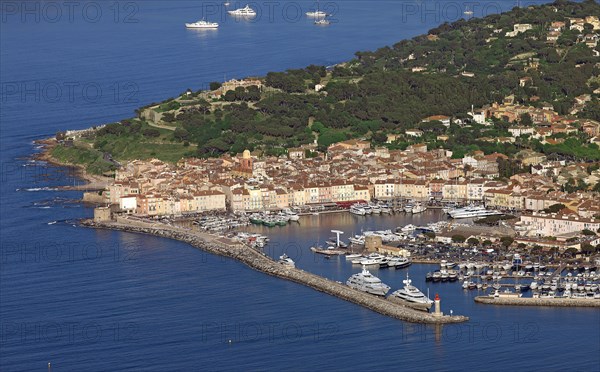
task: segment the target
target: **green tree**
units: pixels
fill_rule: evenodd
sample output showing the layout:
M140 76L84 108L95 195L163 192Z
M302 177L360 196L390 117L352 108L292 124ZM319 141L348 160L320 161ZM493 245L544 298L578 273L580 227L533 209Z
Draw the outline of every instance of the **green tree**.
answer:
M474 246L479 244L479 240L476 238L472 237L468 239L467 242L469 245Z
M465 242L466 238L462 235L458 234L454 235L451 238L454 243L461 243Z
M506 248L508 248L514 241L515 240L511 237L505 236L500 239L501 244Z

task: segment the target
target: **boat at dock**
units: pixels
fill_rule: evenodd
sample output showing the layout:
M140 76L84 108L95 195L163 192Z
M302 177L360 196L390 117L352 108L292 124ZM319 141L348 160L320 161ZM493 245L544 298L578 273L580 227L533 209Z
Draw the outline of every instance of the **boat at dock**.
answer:
M287 216L290 221L299 221L300 217L298 214L289 209L284 209L282 212L283 215Z
M471 207L457 208L448 211L449 216L454 219L469 218L484 217L498 215L502 215L502 213L494 210L489 210L484 207L480 206L469 206Z
M365 209L356 204L352 206L351 206L349 210L351 214L359 215L363 216L367 214Z
M325 249L321 247L312 247L310 248L314 253L321 254L330 256L335 255L342 255L346 253L346 251L338 249L336 249L333 247L329 247Z
M408 267L413 263L410 259L411 258L401 257L393 257L389 260L388 265L388 267L396 269L402 269Z
M351 244L356 245L364 245L365 243L365 237L362 235L356 235L353 237L351 237L347 240L349 240Z
M362 272L353 275L347 280L346 284L350 287L357 290L379 296L385 296L391 288L384 283L378 278L374 276L363 266Z
M280 258L278 262L283 265L290 267L295 268L295 262L288 256L284 253Z
M263 224L263 220L261 216L257 214L252 214L249 219L251 223L261 225Z
M411 284L412 282L407 272L407 276L405 280L403 280L404 287L392 293L389 297L395 298L411 303L417 304L425 310L429 310L434 302L430 299L417 288Z
M414 214L420 213L425 211L427 208L424 204L420 203L416 203L412 208L411 212Z

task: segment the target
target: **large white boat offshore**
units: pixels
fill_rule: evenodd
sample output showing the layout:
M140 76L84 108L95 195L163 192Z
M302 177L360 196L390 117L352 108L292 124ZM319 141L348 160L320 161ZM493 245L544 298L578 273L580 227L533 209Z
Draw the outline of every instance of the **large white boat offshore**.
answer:
M227 12L231 15L240 16L255 16L257 12L248 5L247 5L243 8L241 8L229 11Z
M187 23L185 24L186 28L195 29L211 29L218 28L219 24L214 22L210 22L203 20L199 20L199 21L192 23Z

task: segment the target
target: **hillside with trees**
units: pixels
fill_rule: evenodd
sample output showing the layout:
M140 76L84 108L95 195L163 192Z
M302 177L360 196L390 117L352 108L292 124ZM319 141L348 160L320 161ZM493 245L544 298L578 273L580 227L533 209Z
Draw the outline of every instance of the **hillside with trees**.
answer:
M600 5L592 0L577 3L560 0L552 4L515 9L506 13L442 24L423 35L372 51L356 53L354 59L328 70L321 66L269 73L262 80L262 87L239 87L216 97L209 91L188 91L179 97L145 107L161 114L160 128L152 127L140 109L137 118L109 125L87 140L98 152L110 152L114 158L152 156L161 158L160 145L176 146L178 153L169 152L168 159L178 156L214 157L226 153L240 153L243 149L260 150L266 155L284 155L287 148L317 142L320 150L338 141L350 138L366 138L374 144L402 150L415 141L428 143L432 147L452 149L457 157L474 150L512 155L525 148L588 160L600 160L600 151L583 136L575 136L562 144L548 145L532 139L526 139L513 143L481 141L482 137L496 138L508 135L509 123L497 119L492 126L477 125L467 113L472 108L501 102L511 94L517 103L538 107L548 103L560 114L568 115L578 96L589 95L592 99L573 117L599 120L600 57L597 49L584 42L587 35L599 35L591 24L586 23L583 30L569 29L569 19L600 15ZM447 128L439 122L422 123L422 119L434 115L444 115L460 120L461 126L454 122ZM138 140L149 144L139 154L114 145L115 141L125 144ZM567 25L556 40L550 40L552 22L563 22ZM406 129L422 129L424 135L417 140L405 135ZM517 24L529 24L532 28L513 36L508 36ZM398 139L388 144L388 134L396 134ZM221 88L220 82L210 85L213 92ZM528 84L519 84L522 78L530 79ZM440 141L440 134L448 137Z

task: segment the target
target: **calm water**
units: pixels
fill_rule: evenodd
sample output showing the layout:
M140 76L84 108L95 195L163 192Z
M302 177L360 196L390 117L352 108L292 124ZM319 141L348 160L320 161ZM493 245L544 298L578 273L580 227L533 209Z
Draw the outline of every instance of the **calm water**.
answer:
M31 141L65 129L83 128L132 115L137 106L169 97L190 88L202 88L212 81L304 66L311 63L329 65L351 58L355 51L373 49L421 33L443 21L457 19L456 8L451 2L348 1L325 4L337 22L328 27L317 27L302 17L295 22L295 11L314 9L314 2L278 3L271 18L264 3L260 3L261 17L253 22L235 22L199 1L75 2L72 14L62 2L2 2L0 30L0 78L2 85L0 120L1 175L0 370L44 370L50 361L56 370L182 370L196 367L211 370L251 369L379 369L403 366L415 370L581 369L598 370L600 312L588 309L502 308L474 305L471 293L463 293L453 283L429 287L442 296L444 310L467 315L473 320L467 324L442 328L420 327L393 320L302 286L265 276L233 261L209 255L181 243L152 237L74 227L68 220L90 216L92 211L72 202L80 193L51 191L56 185L78 183L68 171L28 162L25 158L34 150ZM340 281L357 270L341 259L322 260L307 249L315 240L327 238L332 227L356 234L363 227L391 228L409 222L400 217L361 218L341 216L305 217L300 224L268 230L273 240L266 252L275 256L287 251L303 268ZM203 17L222 23L220 30L206 32L186 31L182 24ZM416 284L425 290L424 275L431 267L414 264L409 270ZM400 286L403 272L381 270L377 274L394 288ZM474 12L509 9L515 2L481 2ZM424 221L438 217L429 212L418 217ZM38 16L26 13L39 6Z

